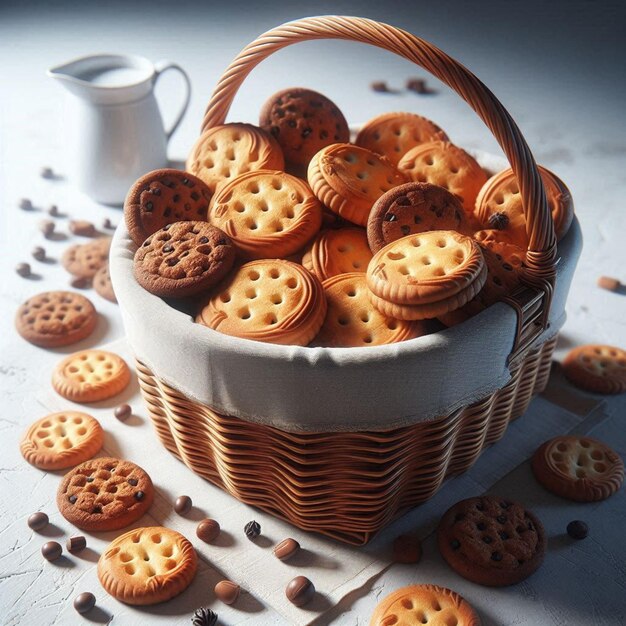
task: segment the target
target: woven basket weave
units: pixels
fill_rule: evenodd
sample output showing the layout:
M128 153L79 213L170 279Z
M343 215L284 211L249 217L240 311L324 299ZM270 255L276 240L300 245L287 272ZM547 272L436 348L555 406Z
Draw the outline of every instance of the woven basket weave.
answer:
M221 77L205 113L202 130L224 123L235 94L250 71L267 56L292 43L314 39L346 39L370 44L393 52L421 66L455 90L484 121L501 146L517 178L525 212L529 245L521 288L506 301L516 310L518 323L509 365L512 377L506 386L483 400L442 417L406 427L376 432L295 433L218 414L163 382L157 373L138 361L139 382L152 419L163 444L195 472L242 500L307 530L319 532L350 543L363 544L400 513L432 496L448 475L464 472L477 460L483 448L501 438L510 420L523 414L533 395L545 388L556 338L536 346L536 340L546 328L555 279L556 239L542 181L529 148L512 118L488 89L463 66L432 45L400 29L363 18L329 16L296 20L267 32L243 49Z

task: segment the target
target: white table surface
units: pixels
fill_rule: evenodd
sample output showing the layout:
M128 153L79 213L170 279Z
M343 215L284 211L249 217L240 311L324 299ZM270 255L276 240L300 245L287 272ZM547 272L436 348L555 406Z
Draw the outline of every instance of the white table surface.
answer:
M626 130L623 117L625 48L620 30L625 18L617 3L557 2L542 10L539 2L479 3L467 11L460 2L432 3L417 8L415 3L290 3L286 6L239 3L216 7L209 3L147 3L142 7L119 1L100 5L0 6L0 252L2 278L0 286L0 388L3 408L0 418L0 624L30 623L28 610L36 611L38 624L81 623L82 618L66 608L84 574L88 589L99 592L92 567L53 567L31 555L42 541L25 526L27 514L51 504L56 476L35 471L22 461L16 444L24 427L43 413L37 398L48 383L50 370L64 350L44 351L22 341L13 330L13 312L24 299L41 290L67 287L68 277L57 262L39 264L30 258L31 247L43 244L56 262L69 241L45 241L36 228L45 211L23 212L16 207L20 197L29 197L39 209L54 204L73 217L121 220L119 209L97 205L73 189L67 165L67 102L60 88L45 77L45 68L79 55L101 51L137 53L154 60L167 57L181 64L191 76L194 92L189 113L170 145L170 158L183 159L198 132L203 110L217 77L234 55L260 32L283 21L309 14L338 13L362 15L394 23L431 41L464 62L496 93L520 125L538 161L557 172L571 188L586 242L568 302L568 317L556 354L578 343L598 342L626 346L625 296L600 290L594 285L599 274L609 274L624 280L626 214L623 191L626 184ZM626 622L626 550L622 529L626 511L624 491L600 505L569 505L535 488L525 463L497 483L495 490L525 499L550 521L564 520L560 532L553 527L549 547L555 558L546 562L541 575L547 584L492 591L450 576L429 537L423 561L417 568L394 566L369 585L351 594L314 623L366 624L376 602L397 587L414 582L448 583L478 606L485 624L617 624ZM229 119L254 122L262 101L277 89L298 83L322 91L335 100L352 124L388 110L411 110L436 120L460 146L496 151L495 143L470 109L447 89L431 81L439 93L429 97L373 94L367 86L376 79L401 88L406 78L426 74L385 52L343 42L313 42L291 48L258 67L242 89ZM612 443L623 455L626 451L623 396L601 400L569 391L555 395L573 412L586 416L575 427ZM141 614L97 612L89 618L94 622L119 624L186 623L188 616L173 615L166 605ZM88 345L100 345L124 336L117 307L88 292L101 313L100 325ZM222 624L285 624L285 620L265 605L246 610L220 609ZM559 534L569 519L586 519L593 529L591 539L572 546ZM165 76L158 92L166 119L181 95L176 77ZM29 281L18 277L12 269L19 261L29 261L39 276ZM49 164L66 178L52 182L38 177L39 168ZM208 566L202 565L198 586L211 579ZM167 456L154 440L154 454Z

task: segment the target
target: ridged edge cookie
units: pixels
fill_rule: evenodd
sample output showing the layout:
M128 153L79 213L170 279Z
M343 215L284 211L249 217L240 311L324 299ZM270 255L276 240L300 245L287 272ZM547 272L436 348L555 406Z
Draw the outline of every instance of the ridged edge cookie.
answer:
M563 371L567 379L580 388L597 393L608 394L618 394L626 391L626 351L613 346L589 344L577 347L573 349L567 354L562 363ZM611 372L609 366L616 363L620 366L617 372ZM597 368L590 368L595 363Z

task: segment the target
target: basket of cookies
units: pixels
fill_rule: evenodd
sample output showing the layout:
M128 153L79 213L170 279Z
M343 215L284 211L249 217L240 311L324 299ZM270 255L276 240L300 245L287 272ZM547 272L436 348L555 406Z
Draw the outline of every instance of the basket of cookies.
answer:
M186 171L162 170L147 173L131 187L125 202L125 224L117 229L111 249L110 269L128 337L136 356L141 390L160 440L190 468L243 501L305 528L356 544L363 543L405 510L433 496L447 476L464 472L544 387L582 240L567 187L553 172L538 166L510 114L473 74L436 47L398 28L361 18L328 16L293 21L265 33L243 49L220 78L207 108L200 135L187 158ZM225 122L231 104L247 74L268 55L296 42L323 38L353 40L389 50L425 68L459 94L489 127L508 159L470 153L453 143L440 125L414 113L391 113L373 118L352 135L344 115L328 97L300 86L271 95L260 111L259 125Z

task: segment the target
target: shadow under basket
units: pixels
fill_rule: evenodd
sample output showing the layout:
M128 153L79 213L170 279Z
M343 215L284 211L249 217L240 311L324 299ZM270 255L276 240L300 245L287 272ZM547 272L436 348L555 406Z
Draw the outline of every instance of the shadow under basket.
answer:
M202 404L194 402L160 380L141 362L136 363L141 390L151 418L163 444L195 472L244 502L286 520L304 530L318 532L342 541L358 545L367 543L375 534L403 512L431 497L447 477L464 472L479 458L482 450L502 437L510 421L523 415L533 396L545 388L550 373L551 359L556 343L556 336L529 353L512 371L512 377L506 386L483 400L444 417L412 426L381 432L292 433L218 414Z

